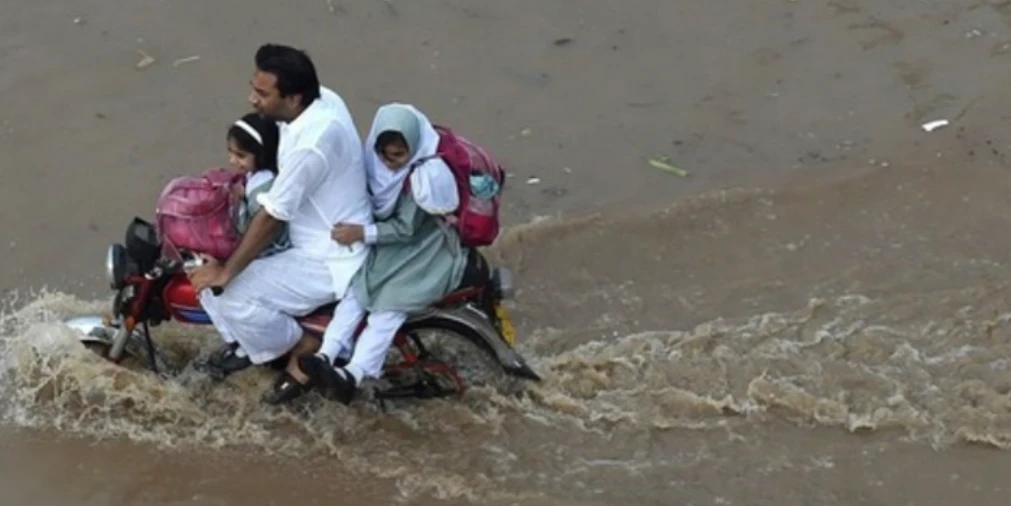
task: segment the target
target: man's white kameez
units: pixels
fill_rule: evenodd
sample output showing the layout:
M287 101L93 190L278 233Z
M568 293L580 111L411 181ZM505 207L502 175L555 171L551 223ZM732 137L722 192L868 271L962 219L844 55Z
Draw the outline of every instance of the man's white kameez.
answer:
M201 302L217 329L227 342L237 342L256 364L268 362L289 352L303 334L294 317L309 313L318 307L335 301L346 292L350 281L368 255L364 243L341 246L331 239L331 228L338 223L372 224L372 217L360 138L344 101L332 91L322 87L322 95L290 124L280 124L279 173L271 189L258 197L258 201L270 215L288 224L292 249L253 261L216 298L206 289L201 295Z

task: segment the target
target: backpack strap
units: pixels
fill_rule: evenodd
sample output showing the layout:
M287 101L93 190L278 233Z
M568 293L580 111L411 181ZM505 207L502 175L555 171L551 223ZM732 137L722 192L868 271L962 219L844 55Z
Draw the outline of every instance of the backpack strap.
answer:
M445 216L433 216L438 226L442 232L447 246L455 257L461 252L462 244L458 241L452 241L453 234L451 228L452 226ZM443 154L438 152L434 154L420 158L410 165L402 187L402 194L409 192L411 187L410 183L410 179L415 169L419 168L430 160L437 158L441 158Z

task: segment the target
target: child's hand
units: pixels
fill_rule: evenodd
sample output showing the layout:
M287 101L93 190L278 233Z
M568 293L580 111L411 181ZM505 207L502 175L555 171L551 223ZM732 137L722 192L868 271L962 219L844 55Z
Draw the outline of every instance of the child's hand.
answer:
M240 184L235 184L230 187L230 202L232 203L241 202L245 197L245 189L244 185Z
M332 239L339 243L339 244L347 246L360 241L364 241L364 228L362 225L342 223L339 223L333 227L331 234Z

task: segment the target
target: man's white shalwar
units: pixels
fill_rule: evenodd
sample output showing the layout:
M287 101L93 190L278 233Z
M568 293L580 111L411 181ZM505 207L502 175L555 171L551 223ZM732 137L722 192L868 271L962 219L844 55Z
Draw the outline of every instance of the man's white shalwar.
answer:
M255 364L268 362L290 351L303 334L294 317L307 314L320 306L333 302L345 294L352 277L366 259L367 249L363 243L341 246L331 239L331 228L338 222L372 224L372 216L361 142L352 118L343 100L328 88L321 88L322 95L290 123L280 125L280 140L278 152L279 173L271 189L259 196L258 201L271 216L288 224L292 248L269 257L255 260L228 284L223 293L215 298L207 289L201 295L201 303L226 342L237 342Z

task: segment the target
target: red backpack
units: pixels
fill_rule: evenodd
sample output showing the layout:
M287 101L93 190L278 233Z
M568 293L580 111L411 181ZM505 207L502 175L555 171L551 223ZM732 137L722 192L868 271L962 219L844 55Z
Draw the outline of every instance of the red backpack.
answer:
M175 247L206 254L225 260L233 253L241 238L236 229L234 218L240 201L234 197L233 188L242 184L244 177L242 172L220 168L208 170L202 176L184 176L175 178L168 183L158 199L155 213L157 226L162 239L171 242Z
M469 247L487 246L493 243L500 231L499 218L500 200L505 178L505 170L487 151L465 138L454 133L447 127L434 125L435 130L441 137L436 151L453 173L459 197L459 207L446 219L457 231L464 246ZM470 176L479 174L485 175L497 182L498 190L491 199L481 199L471 193Z

